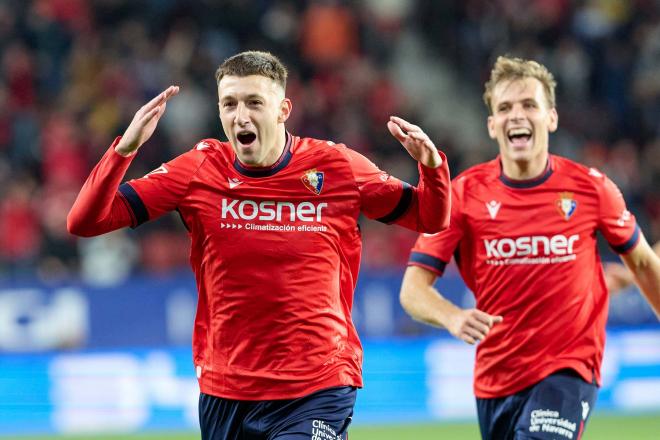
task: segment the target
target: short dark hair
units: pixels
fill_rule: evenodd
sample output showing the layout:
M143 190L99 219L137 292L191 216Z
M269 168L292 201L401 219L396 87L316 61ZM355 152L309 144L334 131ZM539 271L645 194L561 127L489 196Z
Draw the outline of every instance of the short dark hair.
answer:
M286 90L286 82L288 73L286 68L278 58L269 52L259 51L245 51L226 59L219 67L215 75L218 86L223 77L229 75L242 77L252 75L260 75L272 79Z

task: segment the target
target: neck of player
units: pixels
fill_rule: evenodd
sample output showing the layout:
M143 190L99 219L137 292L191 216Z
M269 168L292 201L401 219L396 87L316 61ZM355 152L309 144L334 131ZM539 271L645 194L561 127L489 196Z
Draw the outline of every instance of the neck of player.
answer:
M263 163L256 166L263 167L269 167L276 163L281 157L286 144L286 131L283 124L282 126L278 128L278 132L275 143L268 154L264 159Z
M502 157L502 169L505 176L512 180L529 180L534 179L542 175L546 168L548 161L549 155L548 153L544 153L530 160L513 160Z

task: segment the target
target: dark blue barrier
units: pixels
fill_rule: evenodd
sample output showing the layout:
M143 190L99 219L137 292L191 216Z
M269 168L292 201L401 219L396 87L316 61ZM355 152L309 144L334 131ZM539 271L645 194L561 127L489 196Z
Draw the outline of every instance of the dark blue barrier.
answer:
M165 277L135 277L121 284L110 286L95 286L82 284L46 285L35 282L25 283L0 284L0 350L37 352L50 349L115 348L130 346L154 347L190 344L196 305L196 290L192 274L187 272ZM363 270L355 295L354 320L362 338L382 338L438 335L439 330L415 322L407 316L399 305L398 296L402 272L387 272L371 273ZM612 298L610 326L656 324L657 320L645 302L635 290ZM450 267L449 273L438 282L439 289L451 300L464 307L473 305L473 297Z

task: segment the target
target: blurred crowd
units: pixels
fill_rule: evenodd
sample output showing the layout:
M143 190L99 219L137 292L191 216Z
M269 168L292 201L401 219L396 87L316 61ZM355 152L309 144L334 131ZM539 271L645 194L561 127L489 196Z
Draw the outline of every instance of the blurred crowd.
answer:
M46 282L82 277L92 282L113 283L136 271L162 273L187 267L188 236L175 215L141 226L138 234L123 230L95 239L77 239L66 233L66 215L88 173L116 136L121 134L139 107L170 84L181 85L181 94L170 102L162 123L132 164L128 177L139 177L186 150L204 137L224 138L217 115L215 69L228 56L246 49L271 50L290 68L288 94L295 106L287 128L294 134L343 142L367 155L382 168L415 184L416 165L384 128L389 115L396 114L412 120L431 111L439 118L451 112L452 101L414 105L393 72L395 48L405 37L419 40L430 60L451 66L484 114L474 120L474 130L484 131L480 145L465 145L449 131L429 133L450 158L453 175L478 161L495 157L497 147L485 137L485 106L478 100L496 55L507 53L537 59L547 65L557 76L560 131L551 138L551 150L603 170L619 185L651 241L660 239L660 2L656 0L497 0L493 1L375 0L358 1L246 0L0 0L0 276L6 278L39 277ZM404 265L416 234L365 220L362 225L365 245L364 266L379 269Z

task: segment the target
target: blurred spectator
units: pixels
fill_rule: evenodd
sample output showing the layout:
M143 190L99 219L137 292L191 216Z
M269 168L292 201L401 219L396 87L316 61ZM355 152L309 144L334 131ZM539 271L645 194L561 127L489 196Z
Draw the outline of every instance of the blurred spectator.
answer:
M325 0L317 2L312 2L302 15L300 23L300 46L303 59L321 70L325 68L335 67L358 53L358 25L354 12L341 2L336 0Z
M99 286L119 284L131 274L137 260L138 252L137 246L125 230L119 230L101 236L79 240L81 265L80 270L81 278L90 285Z
M42 238L34 196L36 189L36 182L27 176L15 175L6 185L0 206L0 258L5 266L15 274L22 275L28 274L29 269L35 265L38 259Z

